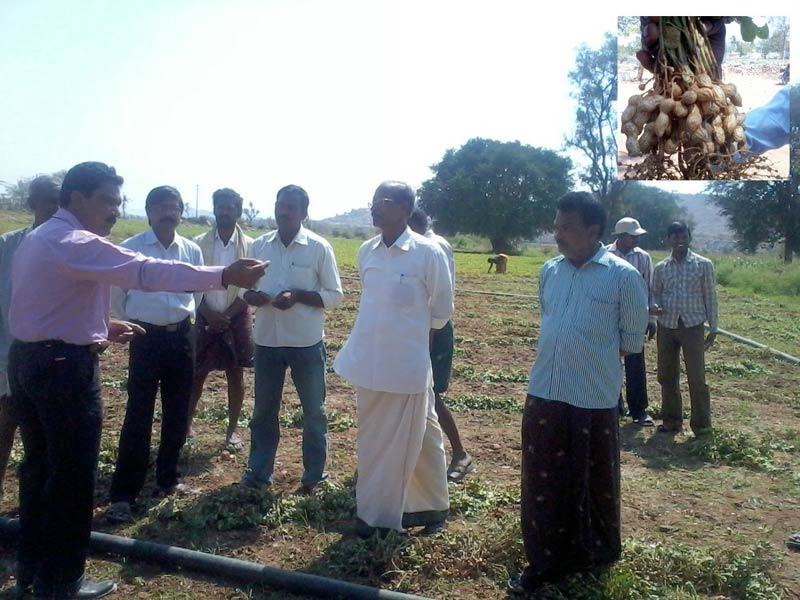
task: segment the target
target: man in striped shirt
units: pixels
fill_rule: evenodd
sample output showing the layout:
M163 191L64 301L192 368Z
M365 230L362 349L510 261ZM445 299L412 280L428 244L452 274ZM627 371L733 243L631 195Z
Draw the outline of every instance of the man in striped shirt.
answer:
M522 471L521 526L528 567L508 585L513 593L529 593L547 581L557 580L569 574L612 564L621 554L620 513L620 478L618 420L618 397L622 382L620 355L641 352L648 319L646 286L642 277L630 264L608 252L601 242L606 224L605 209L587 192L571 192L560 198L554 225L554 235L562 255L546 262L538 277L541 326L536 360L532 368L522 427Z
M650 254L638 247L639 237L647 232L635 218L625 217L616 222L614 233L617 237L616 241L608 246L608 251L616 256L629 262L642 276L649 291L653 266ZM626 397L628 405L628 413L634 423L646 426L653 426L653 420L646 412L648 405L644 351L638 353L634 353L624 356ZM647 324L647 336L650 341L656 336L656 321L654 315ZM620 393L620 409L622 410L622 397Z
M714 343L718 328L718 309L714 268L711 261L690 251L691 233L686 223L673 222L666 233L672 249L671 255L655 266L652 283L651 312L658 316L657 338L658 360L658 378L662 391L662 425L657 429L662 432L679 432L682 428L682 400L679 386L680 374L680 353L682 348L688 381L691 407L690 426L695 435L701 435L711 429L710 394L705 378L705 351ZM710 332L704 337L704 322L709 324Z

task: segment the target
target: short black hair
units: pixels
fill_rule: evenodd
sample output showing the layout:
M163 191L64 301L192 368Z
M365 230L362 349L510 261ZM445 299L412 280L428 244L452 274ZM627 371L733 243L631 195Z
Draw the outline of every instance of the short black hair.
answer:
M396 202L403 204L407 207L409 214L414 211L416 198L414 190L407 184L403 182L387 180L381 183L376 190L376 195L379 191L383 194Z
M103 163L91 161L81 163L72 167L65 175L61 187L59 201L60 207L68 207L71 200L71 192L77 191L89 196L101 186L110 183L119 186L123 185L124 179L116 173L114 168Z
M669 238L671 235L681 233L686 233L690 239L691 237L691 232L689 226L685 222L681 221L675 221L670 224L667 229L667 237Z
M229 188L222 188L213 192L212 196L212 200L214 207L221 199L232 199L237 202L241 205L243 204L243 199L241 195L233 189Z
M182 213L184 208L184 204L181 196L178 190L171 186L163 185L152 189L148 194L146 198L145 205L146 210L148 210L153 206L159 204L168 199L175 198L179 201Z
M605 233L607 222L607 215L605 210L598 200L591 194L587 192L568 192L560 198L557 205L557 209L562 212L570 212L579 214L585 228L594 225L599 225L599 238L602 238Z
M298 200L306 213L308 212L309 201L309 197L306 191L302 187L291 184L283 187L276 193L276 201L280 200L283 195Z
M429 227L429 221L427 213L423 209L416 207L412 212L408 220L408 224L413 231L425 233Z

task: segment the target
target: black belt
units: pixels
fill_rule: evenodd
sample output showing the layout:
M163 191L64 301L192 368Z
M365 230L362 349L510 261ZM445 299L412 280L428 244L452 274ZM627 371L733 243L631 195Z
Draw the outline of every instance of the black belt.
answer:
M132 320L132 322L137 324L149 331L171 332L169 333L188 331L191 327L191 319L188 317L180 322L164 325L157 325L136 320Z
M104 345L97 343L82 345L69 343L59 339L48 339L50 340L45 340L30 342L16 340L14 342L24 346L32 347L53 348L58 348L69 347L84 350L94 354L101 354L105 348Z

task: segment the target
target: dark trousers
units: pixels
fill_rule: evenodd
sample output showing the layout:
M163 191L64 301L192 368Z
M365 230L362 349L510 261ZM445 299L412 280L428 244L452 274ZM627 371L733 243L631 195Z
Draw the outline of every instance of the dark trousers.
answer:
M647 394L645 361L644 352L634 354L630 354L624 357L625 375L625 387L628 410L631 416L635 417L639 417L644 415L649 404Z
M691 408L690 427L694 433L701 433L711 428L710 392L705 377L705 336L703 324L685 328L680 321L677 329L670 329L659 324L657 329L658 367L658 377L662 392L662 417L665 427L682 428L683 418L683 406L680 388L680 354L682 349L688 383Z
M20 470L20 533L18 553L19 567L18 575L28 582L35 576L47 588L69 587L83 576L91 526L96 468L100 443L103 409L97 356L89 347L66 344L60 341L28 343L16 342L11 345L9 368L12 410L19 423L25 454Z
M194 374L194 347L190 321L186 320L174 333L143 324L148 333L135 337L130 344L128 399L125 418L120 437L118 455L110 493L111 502L123 501L134 502L144 485L148 466L156 396L160 383L162 411L159 449L156 462L156 482L160 488L167 489L175 485L180 477L177 468L180 452L186 440L192 385Z
M617 409L582 409L565 403L528 396L522 420L522 472L521 527L525 552L529 564L523 572L523 584L533 587L545 581L556 580L569 573L609 564L617 560L621 555L620 510L620 474Z

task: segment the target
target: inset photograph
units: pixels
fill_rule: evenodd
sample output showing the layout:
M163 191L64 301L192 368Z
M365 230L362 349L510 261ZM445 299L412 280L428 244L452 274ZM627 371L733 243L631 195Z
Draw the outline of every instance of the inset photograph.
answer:
M790 19L786 17L618 17L618 178L623 179L650 180L767 180L788 178L790 163L790 85Z

